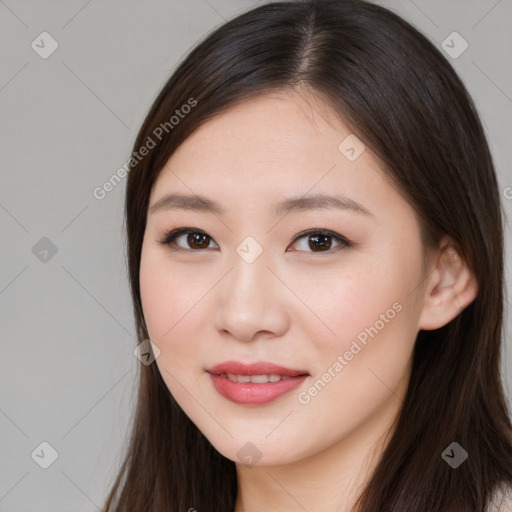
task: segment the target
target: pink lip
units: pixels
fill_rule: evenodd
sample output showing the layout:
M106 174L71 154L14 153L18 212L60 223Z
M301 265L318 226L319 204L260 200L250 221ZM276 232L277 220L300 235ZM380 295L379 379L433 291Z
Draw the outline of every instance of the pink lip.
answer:
M238 404L253 405L260 405L268 403L288 393L300 385L309 375L307 371L291 369L268 362L261 362L249 364L245 364L237 361L229 361L216 365L207 370L211 377L215 389L224 397ZM250 382L244 383L233 382L226 377L221 376L220 374L231 374L244 375L277 375L290 377L289 379L273 382L260 384Z

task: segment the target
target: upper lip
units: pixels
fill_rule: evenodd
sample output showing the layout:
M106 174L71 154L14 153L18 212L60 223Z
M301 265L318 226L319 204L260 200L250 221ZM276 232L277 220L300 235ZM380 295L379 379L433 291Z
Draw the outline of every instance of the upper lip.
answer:
M262 361L264 362L246 363L235 361L225 361L206 370L210 373L218 375L223 374L254 375L273 375L288 376L292 377L302 375L310 375L306 370L293 369L287 368L270 362Z

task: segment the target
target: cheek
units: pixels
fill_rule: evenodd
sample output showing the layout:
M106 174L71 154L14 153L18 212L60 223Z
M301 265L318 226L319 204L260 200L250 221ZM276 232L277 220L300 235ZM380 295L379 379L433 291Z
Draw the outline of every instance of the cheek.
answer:
M140 291L143 311L150 338L158 347L164 356L171 349L179 351L181 347L190 349L193 338L190 333L193 328L194 307L200 297L193 293L196 284L187 277L182 275L174 269L170 268L168 263L162 256L143 250L140 271ZM186 345L179 340L187 340Z
M337 432L346 427L347 433L370 417L389 400L393 400L393 393L400 394L398 390L406 381L415 338L414 325L416 311L407 287L415 272L413 266L381 271L374 266L374 271L353 272L350 277L338 276L337 285L332 285L328 294L313 294L311 307L335 334L331 333L326 327L316 331L304 324L309 333L308 338L311 369L313 377L297 398L300 404L304 404L305 419L315 417L326 424L324 428ZM339 418L345 418L348 410L352 416L341 425Z
M315 327L316 337L313 332L310 339L315 340L321 339L323 343L337 348L347 340L351 340L367 327L374 324L379 319L379 315L392 307L393 303L400 298L399 286L391 280L387 274L381 273L370 267L354 270L352 266L350 271L317 273L315 282L296 282L295 289L300 290L298 295L305 298L304 302L311 311L302 321L308 317L310 328L319 324L316 320L321 320L318 331Z
M398 364L405 364L415 338L415 329L418 313L410 285L420 279L421 267L414 262L397 261L395 253L381 255L383 260L373 259L358 267L351 266L350 271L318 273L316 281L305 284L306 280L296 282L299 296L306 297L305 302L311 311L300 320L305 331L309 332L308 338L310 343L314 345L317 353L323 355L315 366L316 371L323 371L322 365L327 367L335 361L338 355L342 355L349 351L346 357L355 360L350 366L367 366L371 362L379 363L396 356ZM395 261L394 266L385 263Z
M195 385L193 381L197 378L196 373L190 371L197 366L197 355L200 349L194 332L197 328L194 321L195 305L199 298L190 296L190 287L194 288L188 280L178 278L178 273L169 269L165 262L159 262L156 257L151 261L143 257L141 263L140 279L141 297L144 315L151 342L157 346L160 352L155 362L168 390L189 415L190 395L185 389L194 389Z

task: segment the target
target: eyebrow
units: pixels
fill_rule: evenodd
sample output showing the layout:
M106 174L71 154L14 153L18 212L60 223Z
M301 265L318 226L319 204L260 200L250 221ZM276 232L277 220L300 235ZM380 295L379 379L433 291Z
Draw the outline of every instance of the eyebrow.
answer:
M301 211L327 209L336 209L354 212L360 214L374 216L368 209L361 204L343 195L334 195L314 194L306 196L290 198L275 204L275 214L278 215L288 214L294 211ZM226 212L225 208L215 201L199 195L190 195L173 193L165 195L153 204L149 209L150 215L159 211L178 210L189 210L203 212L210 212L218 215L222 215Z

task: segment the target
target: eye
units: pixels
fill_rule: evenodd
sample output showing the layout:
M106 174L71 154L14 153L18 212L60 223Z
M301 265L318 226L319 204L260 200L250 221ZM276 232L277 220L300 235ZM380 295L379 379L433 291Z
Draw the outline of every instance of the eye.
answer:
M293 242L302 241L299 245L299 250L309 252L307 248L311 249L311 252L330 252L352 246L350 241L337 233L328 230L320 229L312 229L297 236ZM332 248L333 240L338 244ZM302 239L306 239L303 242Z
M207 249L209 245L213 240L211 237L201 230L187 227L182 227L171 231L165 235L164 239L158 242L164 245L169 245L174 250L186 250ZM188 244L188 247L176 243L176 242L182 238L184 244ZM179 247L177 248L173 247L174 242ZM217 249L219 247L215 244Z
M337 233L328 230L320 229L312 229L298 235L293 241L292 244L307 238L300 245L299 250L306 252L330 252L351 246L353 244L349 240ZM211 242L215 244L215 248L220 248L208 234L201 230L188 227L182 227L173 230L166 234L162 240L158 240L160 244L170 246L174 251L183 250L195 250L208 249ZM176 242L182 240L182 245ZM338 244L333 247L333 241ZM307 251L308 247L312 251Z

